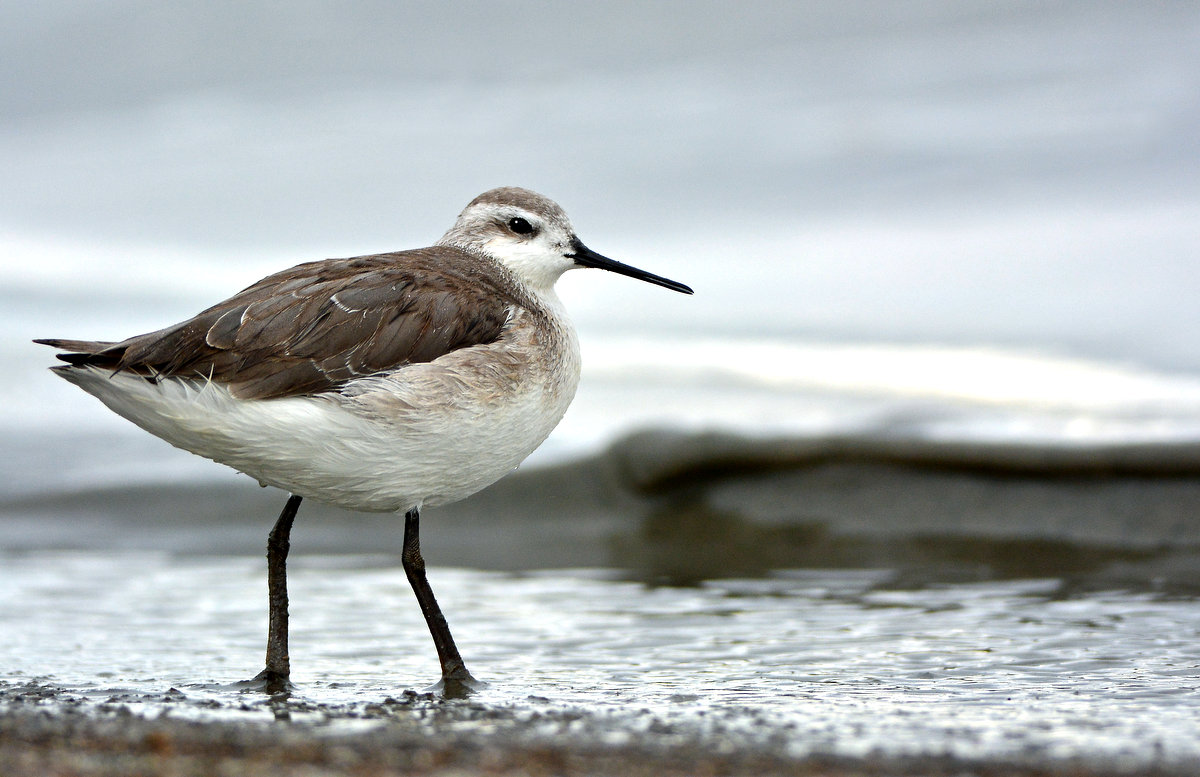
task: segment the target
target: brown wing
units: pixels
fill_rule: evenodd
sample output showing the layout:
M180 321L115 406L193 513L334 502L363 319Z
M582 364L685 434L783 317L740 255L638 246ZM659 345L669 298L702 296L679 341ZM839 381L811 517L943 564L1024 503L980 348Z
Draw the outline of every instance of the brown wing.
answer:
M78 352L58 356L74 366L93 365L152 377L197 377L227 384L234 395L247 400L313 394L336 389L354 377L382 373L406 364L428 362L457 349L498 340L514 306L526 306L526 300L502 271L480 264L480 258L454 248L440 247L303 264L266 278L226 300L177 325L117 343L49 340L37 341Z

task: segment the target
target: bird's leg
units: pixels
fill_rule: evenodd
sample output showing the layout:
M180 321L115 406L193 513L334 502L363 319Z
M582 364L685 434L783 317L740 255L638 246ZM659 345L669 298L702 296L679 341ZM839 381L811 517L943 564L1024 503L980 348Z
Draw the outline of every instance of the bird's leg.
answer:
M419 540L419 508L414 508L405 513L405 529L402 554L402 564L419 604L432 636L438 654L442 672L441 691L446 695L465 695L472 690L472 684L476 682L467 669L454 642L447 623L427 581L425 563L420 551Z
M288 602L286 572L286 561L290 546L290 531L302 497L291 494L269 535L267 548L269 608L269 626L265 669L253 679L268 693L279 693L287 690L289 686L290 664L288 649Z

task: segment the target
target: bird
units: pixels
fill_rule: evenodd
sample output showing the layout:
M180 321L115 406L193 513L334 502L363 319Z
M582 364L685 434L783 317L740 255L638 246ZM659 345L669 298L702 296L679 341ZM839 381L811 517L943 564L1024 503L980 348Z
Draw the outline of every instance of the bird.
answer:
M92 395L117 414L175 446L230 467L289 495L267 539L269 621L265 668L246 685L273 694L291 691L286 566L292 526L303 498L356 511L387 512L405 516L401 561L440 657L441 678L432 688L448 696L469 694L480 684L467 669L429 584L419 542L420 511L466 498L511 472L548 437L573 401L582 363L577 335L553 287L566 270L599 268L690 295L691 287L597 254L580 241L565 211L550 198L520 187L500 187L473 198L441 238L426 248L303 263L268 276L183 322L117 342L48 338L33 341L59 349L54 373Z

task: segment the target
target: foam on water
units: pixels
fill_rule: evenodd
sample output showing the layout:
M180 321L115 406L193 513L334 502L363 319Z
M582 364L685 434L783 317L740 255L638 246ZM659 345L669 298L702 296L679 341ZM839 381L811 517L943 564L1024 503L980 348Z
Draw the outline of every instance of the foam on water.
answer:
M904 588L889 585L890 574L878 571L781 573L765 580L720 580L692 588L647 587L586 570L511 575L434 568L430 574L473 673L490 683L475 700L486 706L535 711L576 710L610 721L607 736L628 737L650 726L669 738L720 728L748 746L840 755L943 753L968 758L1078 759L1088 763L1169 764L1199 758L1200 688L1196 683L1198 614L1193 602L1137 592L1066 593L1056 580L1033 580ZM38 554L0 556L0 606L6 639L0 642L0 680L18 684L32 677L66 695L128 706L144 714L269 719L273 709L224 685L253 674L261 661L266 609L260 561L160 554ZM437 666L427 632L394 558L299 557L292 570L292 658L299 703L359 711L435 679Z

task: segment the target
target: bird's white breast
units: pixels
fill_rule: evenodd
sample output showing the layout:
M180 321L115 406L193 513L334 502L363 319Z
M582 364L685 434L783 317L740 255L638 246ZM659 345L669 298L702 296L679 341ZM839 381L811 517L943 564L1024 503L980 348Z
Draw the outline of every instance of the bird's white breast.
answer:
M579 379L580 361L577 338L555 297L540 311L518 310L500 341L454 351L428 363L406 365L391 373L352 381L336 393L262 400L237 400L219 383L173 378L155 382L133 375L89 368L72 369L64 376L103 401L110 409L176 446L232 467L264 483L330 504L364 511L397 511L454 501L471 495L509 472L542 443L561 419L574 396Z

